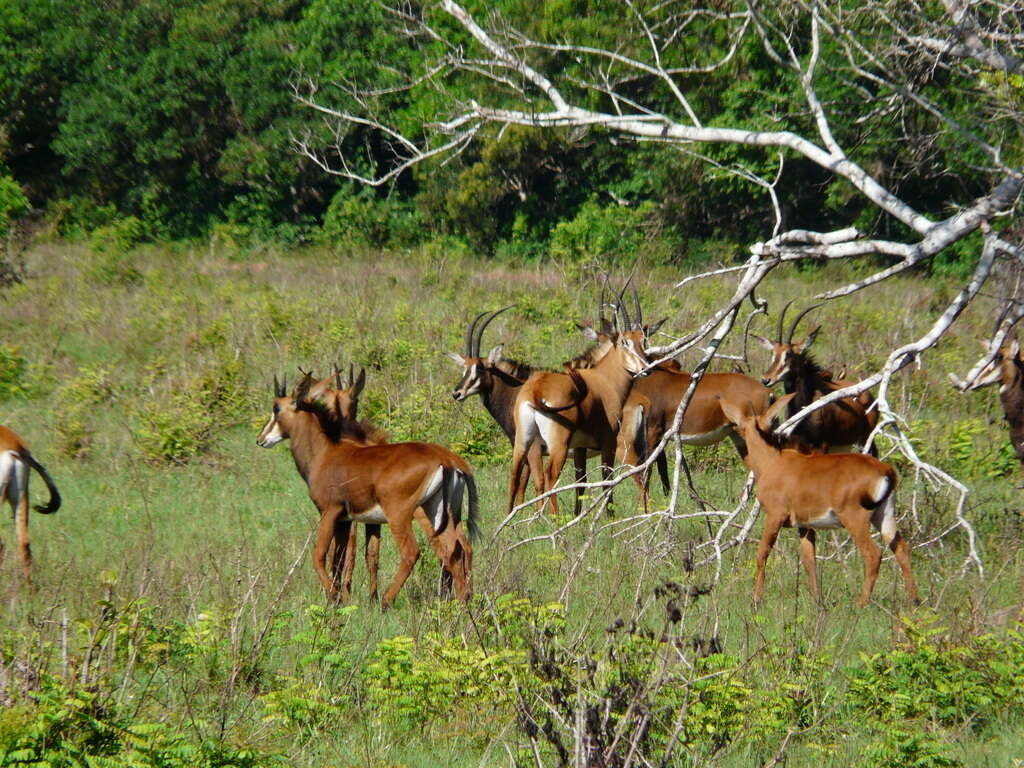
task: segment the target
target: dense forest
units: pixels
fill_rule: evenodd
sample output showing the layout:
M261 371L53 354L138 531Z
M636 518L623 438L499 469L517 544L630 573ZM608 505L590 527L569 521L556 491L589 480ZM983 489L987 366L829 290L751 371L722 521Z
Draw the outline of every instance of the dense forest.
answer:
M354 126L339 139L319 114L295 97L314 88L329 92L337 109L355 106L341 84L373 85L376 110L405 128L434 119L443 100L485 96L502 99L498 86L459 74L400 88L403 75L425 71L437 51L411 37L396 14L373 0L197 0L104 2L11 0L0 7L0 218L44 220L61 235L73 237L111 226L134 241L219 237L238 243L350 242L372 246L406 247L431 239L454 238L480 254L518 259L595 253L622 258L642 250L661 263L728 257L732 245L771 228L773 211L764 190L728 169L737 163L772 174L773 158L727 145L689 152L656 143L616 140L602 127L544 130L526 127L488 128L458 155L420 164L375 188L346 181L295 150L299 141L325 147L336 141L369 175L395 162L393 146L368 127ZM1019 82L980 82L922 61L913 75L916 92L931 100L948 120L894 108L871 121L857 119L872 83L838 73L824 94L840 139L899 196L922 210L947 210L982 194L991 174L981 156L970 157L950 126L973 120L980 88L1001 89L1010 102L1021 100ZM778 77L757 36L747 37L723 67L684 78L704 122L762 130L787 120L810 124L811 116L789 113L794 83ZM584 37L610 50L630 51L632 6L611 2L501 0L468 8L502 14L545 41ZM894 225L815 164L792 156L777 185L787 228L854 222L865 231L889 231ZM710 17L687 28L680 57L699 44L726 49ZM573 58L552 51L546 64L571 78ZM1007 110L992 118L992 132L1020 133ZM616 82L626 94L651 89L651 82ZM671 94L653 94L654 103L671 110ZM956 249L938 260L939 268L958 259Z

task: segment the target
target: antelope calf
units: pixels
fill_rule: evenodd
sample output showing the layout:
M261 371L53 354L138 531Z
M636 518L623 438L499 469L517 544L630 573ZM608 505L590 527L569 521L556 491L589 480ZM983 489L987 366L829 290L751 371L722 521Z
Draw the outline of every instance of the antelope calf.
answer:
M577 477L585 467L586 448L600 452L603 473L607 476L614 461L616 442L623 405L628 395L634 375L645 371L648 363L645 352L646 338L641 325L631 321L620 302L615 309L623 314L626 330L615 332L612 349L591 368L533 374L521 387L514 407L515 439L509 489L509 511L513 508L520 491L519 485L522 467L530 450L537 441L542 442L550 457L544 476L544 491L550 491L556 485L570 449L575 449ZM557 498L553 495L550 499L552 513L557 513Z
M1024 471L1024 363L1020 356L1020 346L1017 338L1013 338L999 348L993 359L975 378L966 388L973 391L999 383L999 396L1009 428L1010 439ZM987 352L989 348L986 342L982 342Z
M782 331L785 313L793 301L789 301L778 317L777 342L752 334L759 342L773 353L772 362L760 381L769 389L781 382L786 393L792 393L789 409L790 417L822 396L850 385L855 382L834 380L830 372L821 368L808 352L821 328L820 324L800 343L793 342L793 336L800 320L819 305L814 305L802 311L791 324L784 338ZM848 450L854 446L863 446L877 423L878 413L873 407L874 399L869 393L865 392L856 397L848 397L817 410L798 424L792 434L796 442L822 452Z
M642 463L650 449L658 444L673 422L678 408L692 380L691 374L660 365L647 376L636 380L623 408L623 416L618 438L618 454L623 463L631 465ZM680 430L682 444L701 446L714 444L727 437L731 438L742 460L746 452L745 444L723 411L722 402L730 402L738 407L750 403L756 414L762 414L769 405L770 391L752 378L738 373L704 373L684 414ZM664 451L656 461L663 486L668 491L667 461ZM647 476L634 475L646 508L649 493Z
M764 510L764 529L757 555L753 600L756 605L763 597L765 563L782 527L797 527L800 535L800 556L807 573L810 591L817 599L818 593L815 566L815 542L817 529L846 528L864 558L864 580L858 605L863 607L869 600L878 574L881 554L870 533L871 524L878 529L884 542L892 550L901 569L908 596L917 604L918 596L910 565L909 546L896 528L895 507L896 474L892 466L866 454L805 454L789 449L781 449L772 433L772 419L797 395L788 393L759 416L749 408L722 401L722 409L739 430L747 445L746 464L755 472L757 497Z
M361 368L357 377L354 373L354 367L350 364L346 383L342 381L340 367L335 363L329 376L312 384L309 389L305 399L311 401L322 400L330 402L332 408L343 417L353 422L357 421L359 397L365 385L365 369ZM344 603L350 599L355 560L357 526L342 516L336 522L332 561L332 575L336 585L340 590L340 598ZM368 592L371 600L376 602L378 595L379 555L381 523L366 523L365 528L365 539L364 556L368 577ZM367 439L370 444L382 444L388 442L387 434L378 430L367 431Z
M338 590L325 569L326 558L340 519L365 524L387 524L396 540L401 560L395 576L382 598L382 607L390 607L418 559L420 550L412 530L413 519L418 522L454 585L458 598L469 599L472 561L471 539L476 537L478 506L476 487L471 470L463 459L442 446L428 443L371 444L371 429L345 418L331 405L307 399L312 380L308 374L289 398L275 380L275 395L271 416L257 438L258 446L269 448L289 438L296 467L307 484L310 497L322 514L313 553L313 566L329 598L338 599ZM462 496L468 495L468 538L462 527Z
M11 430L0 424L0 505L6 500L13 512L24 581L27 585L31 579L31 552L28 533L29 517L29 470L34 469L44 481L50 494L47 504L34 506L35 510L43 514L51 514L57 511L61 504L61 498L55 484L45 468L33 457L21 438ZM4 556L4 545L0 539L0 563Z

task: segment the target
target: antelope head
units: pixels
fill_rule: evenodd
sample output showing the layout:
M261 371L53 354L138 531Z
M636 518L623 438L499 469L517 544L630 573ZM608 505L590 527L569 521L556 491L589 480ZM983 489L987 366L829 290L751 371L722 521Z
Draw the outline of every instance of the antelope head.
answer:
M790 300L784 307L778 318L777 341L772 341L756 334L751 334L761 345L773 352L772 362L760 380L765 387L772 387L792 374L794 367L798 364L798 358L802 358L815 340L821 328L820 324L812 330L803 341L795 343L792 338L801 319L820 304L810 306L797 315L784 336L783 325L786 312L794 300Z
M621 301L621 293L616 302L614 348L619 351L622 363L626 370L635 375L643 376L649 373L649 360L646 353L648 335L665 321L660 321L653 326L644 325L639 299L634 290L635 316L631 317Z
M288 439L291 435L290 431L294 416L297 411L297 403L307 397L313 382L311 374L306 373L289 398L286 392L286 383L283 379L280 383L275 374L274 379L274 397L271 416L260 432L256 440L258 447L270 448Z
M358 399L365 385L365 369L361 368L357 377L354 373L354 367L351 363L348 370L347 379L343 381L340 367L334 362L330 376L312 383L306 396L310 400L324 399L333 395L333 407L347 419L353 420L357 419Z
M993 339L999 336L1000 329L1004 328L1004 340L991 361L977 374L966 389L973 391L997 383L1001 383L1000 393L1005 391L1009 383L1013 381L1022 362L1020 358L1020 346L1013 328L1020 317L1006 321L1014 304L1008 303L1006 308L997 319L992 332ZM990 353L992 342L981 341L986 353Z
M778 441L773 434L773 423L777 417L796 395L796 393L790 393L776 400L761 414L756 414L752 404L740 407L726 400L720 400L723 412L728 420L734 424L742 436L748 439L751 433L755 433L763 440L771 445L776 445Z
M473 395L488 391L491 386L491 369L501 358L502 345L495 346L485 358L480 356L480 347L484 330L497 316L515 305L510 305L491 313L482 312L473 321L467 329L464 355L452 352L446 353L450 358L463 368L463 376L453 391L452 395L456 402L460 402Z

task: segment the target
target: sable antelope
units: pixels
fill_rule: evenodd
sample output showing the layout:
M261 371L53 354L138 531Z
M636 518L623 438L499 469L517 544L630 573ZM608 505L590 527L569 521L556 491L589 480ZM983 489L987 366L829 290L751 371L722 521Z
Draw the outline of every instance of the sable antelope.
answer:
M51 497L45 505L35 504L35 510L43 514L51 514L57 511L61 504L61 497L55 484L45 468L33 457L21 438L11 430L0 424L0 504L5 500L10 504L14 517L24 581L30 584L31 576L31 552L28 533L29 515L29 470L34 469L44 481ZM0 540L0 562L4 554L4 543Z
M811 305L796 316L784 338L782 329L786 311L793 302L789 301L779 315L777 332L778 340L774 342L752 333L762 345L773 352L772 362L760 381L767 387L772 388L781 381L785 392L794 394L789 406L789 416L793 415L820 397L854 383L833 378L830 372L821 368L808 352L821 328L820 324L814 328L801 343L793 343L793 337L799 321L811 311L821 305ZM801 422L793 432L793 438L812 450L826 452L864 444L877 423L878 415L873 407L874 399L869 393L865 392L855 397L848 397L817 410ZM876 454L873 445L870 453Z
M999 349L992 360L971 382L960 385L960 389L974 391L996 383L1000 383L999 396L1009 428L1010 439L1024 471L1024 362L1021 358L1019 342L1015 336L1006 341ZM1010 307L997 321L993 335L999 329ZM989 343L982 341L987 354L990 350Z
M349 365L347 381L343 383L339 366L335 363L329 376L312 384L306 396L307 400L331 400L331 406L343 417L354 422L358 420L358 399L365 385L365 369L361 368L358 376L354 376L354 365ZM339 517L336 527L332 560L332 574L336 584L340 587L341 600L345 602L350 598L356 547L356 528L349 520ZM378 590L379 555L381 523L366 523L365 528L365 542L364 555L368 576L368 590L371 600L376 601ZM388 441L387 435L379 429L367 432L367 439L370 444L382 444Z
M677 410L692 380L691 374L658 365L647 377L636 380L623 408L622 424L619 431L618 454L624 464L635 465L645 461L649 449L657 445L672 424ZM750 404L757 415L763 413L769 405L770 391L751 377L738 373L704 373L684 414L680 429L681 442L687 445L704 446L716 443L727 437L731 439L742 459L746 453L745 444L724 412L721 404L726 401L737 405ZM669 490L666 455L663 451L656 461L663 488ZM646 508L649 490L649 477L634 475Z
M513 509L520 490L519 485L523 463L535 442L542 441L550 455L544 478L544 491L550 491L556 484L570 449L590 449L600 452L603 471L606 477L614 460L617 435L622 409L632 383L633 376L644 372L649 364L645 353L646 337L641 325L630 320L619 300L615 310L622 314L628 329L614 333L612 349L591 368L558 372L539 372L530 376L519 391L513 413L515 421L515 439L509 489L509 509ZM584 468L585 452L577 450L574 457L578 477ZM552 512L557 514L557 500L554 495L550 499Z
M762 414L754 414L751 408L723 401L722 409L739 430L747 445L746 464L755 472L757 497L764 509L765 524L757 555L753 600L756 605L763 597L765 563L782 527L797 527L800 535L800 556L807 573L811 593L817 598L818 590L815 569L815 530L844 527L861 551L865 564L865 574L858 606L866 606L878 574L881 552L870 536L870 524L874 525L894 554L901 569L908 596L917 604L918 596L910 565L909 546L896 528L895 507L896 473L892 466L872 456L856 453L806 454L790 449L782 449L772 432L772 419L798 395L792 392L779 399Z
M463 367L463 375L451 394L456 402L461 402L474 395L479 395L485 408L513 444L515 435L513 408L519 390L526 379L533 373L533 368L514 361L503 359L501 355L502 345L495 346L485 358L480 355L483 332L497 316L511 308L511 305L490 313L482 312L475 318L467 329L464 355L448 351L447 356ZM536 492L541 493L542 485L541 445L537 445L528 455L528 466L523 467L523 475L520 480L524 496L527 477L532 475Z
M384 608L392 604L419 557L419 548L412 530L412 520L417 520L454 585L457 596L464 601L469 598L472 560L471 538L476 538L478 509L476 485L470 469L464 460L444 447L427 443L367 444L369 431L364 425L344 418L334 406L307 399L312 380L308 374L289 398L276 380L272 414L257 438L257 445L268 448L290 438L293 458L321 515L313 557L313 566L329 598L337 600L338 592L324 565L339 517L364 524L388 524L400 552L400 565L382 600ZM468 494L468 539L463 530L461 514L463 494Z

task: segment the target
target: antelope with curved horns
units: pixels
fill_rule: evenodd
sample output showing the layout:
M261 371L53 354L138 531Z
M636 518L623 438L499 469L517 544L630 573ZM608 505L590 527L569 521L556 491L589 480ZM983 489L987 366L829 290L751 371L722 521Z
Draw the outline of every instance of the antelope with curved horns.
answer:
M785 392L795 394L790 400L789 415L793 415L822 396L855 383L832 378L831 372L821 368L808 352L821 329L820 325L816 326L801 343L794 343L793 337L800 320L820 304L810 306L798 314L783 336L784 317L793 299L784 306L778 318L777 341L773 342L757 334L750 334L774 354L771 362L761 381L769 389L782 381ZM792 435L796 441L813 450L826 452L865 443L876 425L878 418L873 396L866 392L854 397L848 397L817 410L798 424ZM872 445L870 453L875 454L877 450Z
M482 333L498 315L511 308L511 305L490 313L482 311L467 328L465 354L447 353L452 360L463 367L463 376L453 391L452 396L458 403L478 393L486 409L502 429L514 446L515 440L514 405L521 386L534 371L531 367L502 357L502 345L493 346L486 358L481 356ZM517 505L525 496L526 482L531 476L537 495L543 491L542 443L536 441L527 453L527 464L522 467L522 474L517 483L520 493L516 500ZM603 345L595 332L596 347L564 365L571 368L575 364L582 366L583 357L600 359L596 351ZM585 464L585 456L575 461L577 468ZM601 316L600 321L604 328L608 321ZM592 367L593 362L588 362L586 367ZM582 480L582 472L577 479Z
M313 556L313 566L329 598L338 599L338 592L324 565L339 517L353 522L378 524L387 523L398 545L400 560L398 569L382 600L383 608L392 604L419 557L419 548L412 530L413 519L421 525L429 542L454 583L456 595L463 601L469 598L472 562L471 542L477 536L478 498L472 471L463 459L440 445L425 443L367 444L369 430L365 425L345 419L332 405L306 399L312 379L307 375L289 398L276 380L272 415L256 439L259 446L269 448L290 438L293 458L321 515ZM468 538L462 528L462 495L468 495Z
M797 527L800 535L800 556L808 577L810 592L818 597L815 556L816 530L845 527L864 558L864 580L858 605L862 607L869 601L879 570L881 554L869 531L873 524L899 564L909 598L917 605L918 595L911 569L908 545L895 526L895 495L897 476L892 466L872 456L857 453L807 454L779 447L772 433L772 419L797 396L791 392L779 399L762 414L756 416L750 408L723 401L722 408L737 427L747 444L746 464L755 473L757 497L764 509L764 528L757 555L753 600L756 605L763 598L765 563L782 527Z
M60 509L61 497L55 484L45 468L32 455L22 439L13 431L0 424L0 505L5 499L11 507L14 517L24 581L27 585L31 580L31 552L28 533L29 515L29 469L34 469L44 481L51 497L45 505L38 504L34 507L37 512L50 515ZM4 547L0 540L0 563L3 559Z
M1004 341L995 352L993 358L980 372L967 382L955 382L961 391L973 391L999 383L999 397L1009 429L1010 440L1024 471L1024 363L1020 355L1020 345L1015 334L1011 337L1010 333L1022 316L1019 308L1017 316L1009 322L1003 335ZM997 319L992 334L996 338L1013 305L1011 301ZM989 342L981 341L987 355L992 352L992 348Z
M618 438L618 456L625 465L637 465L646 460L649 449L657 446L674 421L676 412L692 380L690 373L659 365L647 376L636 380L623 408L622 422ZM705 373L698 384L683 416L679 436L684 445L704 446L714 444L728 437L732 440L742 460L747 448L723 410L722 403L751 404L756 414L764 413L770 402L771 392L751 377L738 373ZM649 478L647 473L633 475L646 508L648 502ZM657 465L663 488L669 492L666 451L657 458Z
M623 314L626 329L616 332L612 349L593 368L558 372L535 372L523 385L518 394L513 413L515 421L515 439L509 489L509 510L513 509L520 491L519 478L528 453L537 441L542 441L549 454L549 461L544 476L544 491L550 491L556 484L570 449L590 449L600 452L603 473L606 478L614 461L617 434L623 405L628 395L634 375L646 373L648 364L645 352L646 338L641 326L630 319L620 299L616 303L616 312ZM578 450L574 453L577 477L585 470L586 452ZM551 512L557 514L557 498L551 495ZM577 510L579 505L580 489L577 489Z

